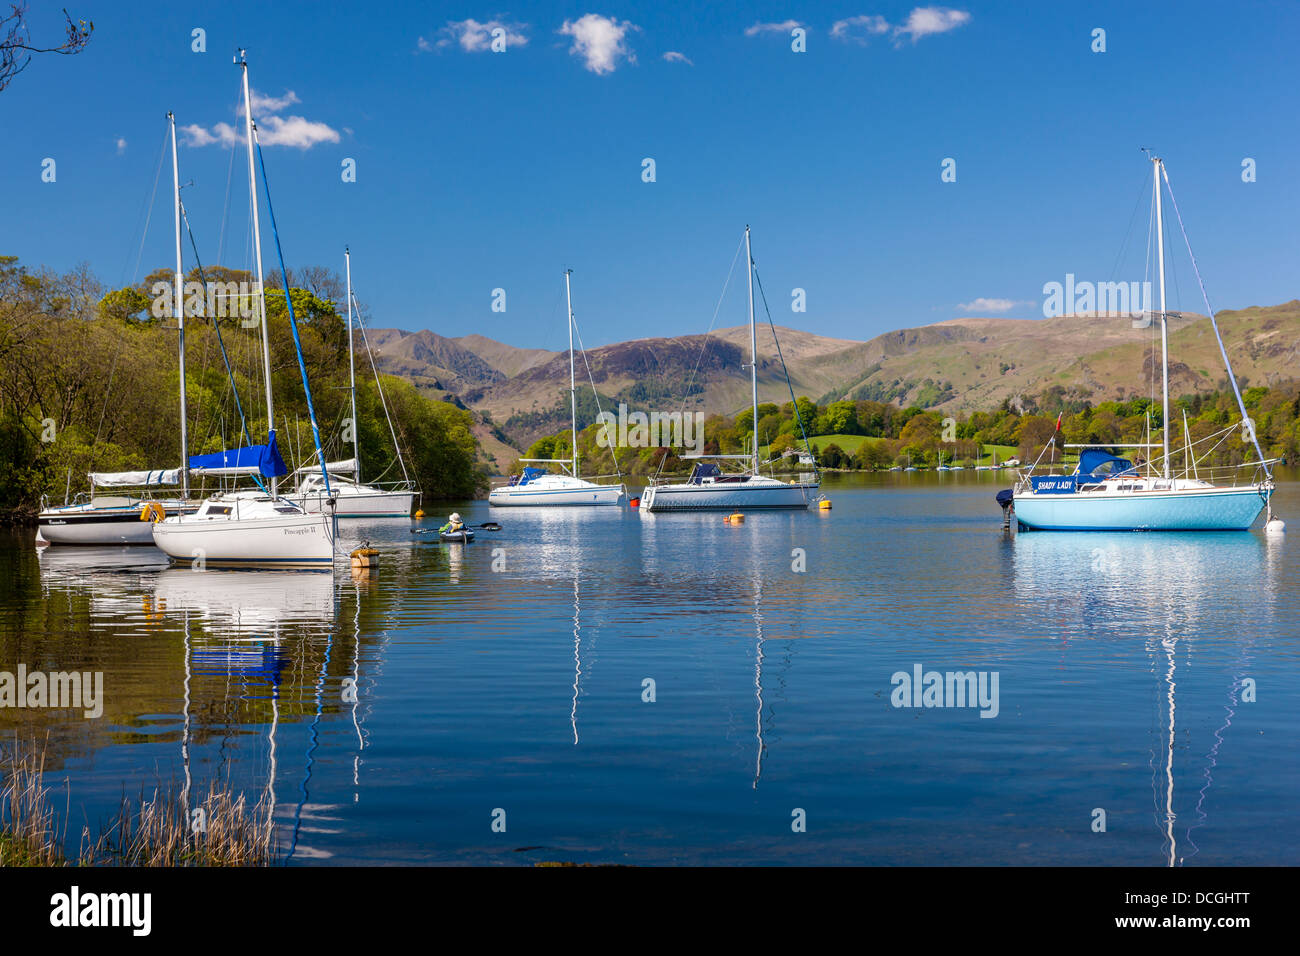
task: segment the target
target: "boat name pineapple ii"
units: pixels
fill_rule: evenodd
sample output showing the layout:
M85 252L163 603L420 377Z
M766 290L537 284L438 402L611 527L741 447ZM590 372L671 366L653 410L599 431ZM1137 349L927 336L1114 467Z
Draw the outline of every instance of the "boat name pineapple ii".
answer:
M0 708L26 708L83 709L84 718L97 720L103 713L103 672L56 672L47 674L39 671L28 672L26 664L19 664L16 673L6 671L0 672Z
M693 452L699 451L702 443L705 416L703 412L688 413L678 412L666 414L658 412L647 413L639 411L629 413L626 403L620 403L617 416L612 412L601 412L597 417L597 424L602 426L596 436L597 446L602 448L619 447L680 447Z
M892 707L956 708L979 707L981 718L995 718L1000 711L999 694L999 671L982 671L952 672L924 671L920 663L914 665L911 673L904 671L895 672L890 679L894 689L891 694Z

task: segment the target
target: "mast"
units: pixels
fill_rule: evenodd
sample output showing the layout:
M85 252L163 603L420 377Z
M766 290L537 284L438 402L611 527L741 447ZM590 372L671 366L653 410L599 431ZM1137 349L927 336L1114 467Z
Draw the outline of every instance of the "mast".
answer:
M750 241L750 229L747 223L745 231L748 281L748 302L751 337L751 381L752 403L752 435L751 444L753 471L756 476L759 472L759 459L757 427L758 423L757 408L758 410L756 373L757 363L756 334L753 289L753 277L754 265L752 257Z
M345 246L347 297L348 345L349 356L352 427L355 471L353 476L359 486L362 480L359 450L359 443L356 400L355 368L353 338L352 296L350 276L350 249Z
M167 115L170 127L173 171L176 268L175 275L175 314L178 324L180 429L182 494L185 499L189 497L186 381L185 360L185 338L183 296L183 277L180 192L175 121L174 114L169 111Z
M572 446L572 474L574 478L578 478L578 457L576 435L576 388L573 337L573 313L570 281L571 269L566 269L565 273L566 289L566 297L568 306L570 375Z
M1162 382L1163 404L1162 420L1163 430L1163 477L1170 478L1169 412L1168 330L1167 326L1163 236L1162 193L1160 182L1163 169L1163 160L1158 157L1153 157L1156 218L1158 251L1159 295L1162 351Z
M268 445L275 435L273 407L270 349L264 285L259 217L254 160L254 142L255 128L251 113L251 101L247 65L244 55L244 49L240 49L238 63L242 71L242 83L245 111L250 196L254 236L254 248L258 285L261 333L264 360L265 394L267 413ZM278 490L278 477L270 477L270 492L272 497L276 497ZM289 292L287 286L284 291L287 299Z

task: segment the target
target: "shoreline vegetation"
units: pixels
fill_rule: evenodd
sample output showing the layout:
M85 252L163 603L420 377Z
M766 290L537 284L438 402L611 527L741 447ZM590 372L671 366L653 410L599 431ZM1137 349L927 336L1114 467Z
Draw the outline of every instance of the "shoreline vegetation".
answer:
M82 827L76 859L67 856L67 828L72 812L71 792L65 792L64 807L58 808L58 791L45 784L46 752L34 742L24 751L15 740L0 776L0 867L123 866L272 866L279 861L279 847L266 798L249 807L244 795L214 781L191 805L175 784L141 793L137 801L123 796L115 816L100 822L94 836L88 823Z
M967 468L1000 463L1010 458L1032 463L1053 439L1060 414L1062 444L1090 444L1117 449L1149 441L1163 429L1161 401L1149 397L1093 403L1061 386L1052 386L1037 395L1005 400L998 409L953 416L941 410L899 406L870 400L841 400L820 405L803 396L795 402L759 404L757 428L761 458L766 462L786 456L791 470L797 468L797 452L803 449L800 422L820 467L838 471L884 471L909 464L923 470L956 463ZM1240 426L1217 441L1205 458L1203 440L1239 420L1236 403L1230 388L1184 396L1171 402L1171 456L1176 467L1182 468L1183 412L1199 464L1232 467L1254 459L1254 448ZM1264 454L1293 463L1300 459L1300 378L1269 386L1243 387L1243 397ZM638 476L686 473L683 445L609 448L601 424L593 422L578 432L579 453L583 474ZM730 418L714 414L704 419L702 455L735 455L747 452L755 430L751 408ZM521 458L570 458L573 439L567 430L536 440ZM629 443L637 438L629 428Z
M172 284L175 274L159 269L135 285L108 291L85 264L61 274L20 264L15 256L0 256L0 525L33 523L43 495L56 504L88 490L87 472L173 468L181 464L177 326L168 304L165 317L154 318L154 283ZM252 443L264 442L266 429L259 326L246 327L241 314L254 314L252 296L229 304L226 318L187 314L186 333L189 454L194 455L247 445L214 324L218 322ZM407 380L384 374L383 389L408 466L425 500L470 498L487 490L487 470L473 434L474 416L467 409L423 395ZM350 435L343 441L349 418L347 320L338 313L345 294L341 279L327 268L311 267L290 274L290 292L299 321L305 359L328 456L352 458ZM279 447L291 469L307 463L312 447L309 419L289 330L284 292L268 279L266 298ZM364 350L359 346L356 427L367 483L401 479L380 399ZM254 283L250 273L213 267L189 273L186 282ZM194 485L197 495L217 491L211 480Z
M88 490L87 472L174 468L180 457L176 321L150 297L175 279L162 268L133 285L109 291L84 264L61 274L22 265L14 256L0 256L0 526L34 525L43 498L56 505ZM942 410L866 399L811 401L760 404L757 429L762 460L796 471L805 430L820 468L872 472L910 464L920 470L953 463L969 468L1015 458L1032 462L1052 438L1059 413L1063 441L1123 448L1161 430L1161 405L1149 397L1091 403L1087 389L1054 385L1035 395L1016 395L992 410L949 415ZM212 317L212 297L197 296L186 323L189 453L200 454L266 440L259 328L238 317L252 312L252 296L233 293L224 316ZM403 377L383 374L383 386L398 438L424 502L485 497L493 469L476 432L493 423L452 396L432 397ZM338 312L345 291L338 275L321 266L290 273L290 294L301 323L304 353L328 457L351 458L346 321ZM272 275L267 292L273 387L280 399L276 427L281 450L292 469L308 462L311 444L306 405L288 330L284 294ZM592 400L579 403L581 473L596 478L684 474L689 468L681 435L656 448L629 435L631 447L607 448ZM1300 378L1242 389L1265 454L1293 463L1300 458ZM356 428L367 481L380 483L400 477L379 394L360 345ZM1178 397L1172 423L1175 463L1182 445L1184 410L1194 443L1235 421L1238 413L1226 383L1218 391ZM709 455L745 453L756 430L748 407L732 417L713 413L704 419L703 440L693 450ZM568 459L572 453L568 429L535 440L520 458ZM249 272L213 267L191 271L185 281L255 289ZM1208 465L1238 465L1251 456L1239 429L1214 446ZM220 489L209 478L192 489L200 497ZM236 388L248 422L245 438L234 399ZM233 373L228 373L220 350L224 343Z

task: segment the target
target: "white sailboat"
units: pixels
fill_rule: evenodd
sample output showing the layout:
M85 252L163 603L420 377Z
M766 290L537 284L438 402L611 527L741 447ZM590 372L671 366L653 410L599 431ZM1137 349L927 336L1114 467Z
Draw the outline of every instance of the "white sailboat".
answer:
M241 52L238 63L242 71L249 173L266 395L268 443L190 459L190 466L213 474L259 474L269 479L269 487L225 493L206 499L195 514L169 517L155 523L152 530L155 544L173 560L193 560L197 566L302 567L332 565L337 526L333 514L310 514L296 503L278 493L278 477L287 472L276 445L269 342L253 149L259 149L252 115L247 66ZM267 201L279 259L290 326L293 331L317 454L323 459L314 407L299 344L288 279L268 190ZM325 487L330 488L329 474L322 468Z
M573 334L574 323L570 280L571 270L565 270L565 279L568 310L572 459L519 459L526 466L543 464L560 465L568 474L549 473L538 467L524 467L520 475L512 477L508 484L492 489L489 494L489 505L494 506L523 506L534 507L619 505L626 493L625 485L604 485L579 478L576 419L576 385Z
M353 443L353 457L348 460L326 463L324 470L333 478L328 489L320 467L309 464L296 470L297 485L291 499L310 513L326 513L330 507L332 494L336 515L341 518L409 517L416 493L409 478L390 417L388 421L396 455L404 477L403 482L386 487L362 484L358 420L356 410L356 392L353 305L350 264L350 250L345 248L351 415L350 426ZM376 371L376 382L387 418L386 400ZM340 478L341 473L351 475L351 479Z
M180 190L174 114L168 112L173 166L176 265L174 283L174 305L179 334L179 382L181 467L176 469L89 473L91 489L88 499L52 508L44 504L38 516L37 544L97 546L112 545L154 545L152 529L146 518L161 511L163 516L172 517L194 512L199 505L189 499L188 472L185 466L188 453L187 432L183 280ZM149 489L181 485L181 497L145 497ZM121 488L141 493L99 496L95 493L98 487Z
M1153 316L1160 321L1163 375L1163 443L1145 446L1163 449L1160 458L1147 464L1146 470L1095 445L1066 445L1082 449L1075 472L1067 475L1033 475L1033 466L1022 473L1015 487L999 493L998 500L1004 509L1011 505L1021 529L1070 530L1248 530L1267 506L1274 488L1271 471L1252 427L1248 433L1259 459L1245 466L1256 468L1260 480L1224 486L1187 474L1180 478L1173 474L1169 439L1170 415L1168 337L1164 259L1162 192L1170 186L1162 158L1151 156L1154 172L1154 204L1157 239L1160 311ZM1244 423L1249 420L1215 317L1207 298L1206 307Z
M757 352L753 287L754 265L750 244L750 230L746 225L745 243L748 272L748 306L751 336L751 392L753 415L753 436L750 455L684 456L697 460L689 477L684 483L653 482L642 491L641 511L652 512L754 509L806 509L816 498L819 482L785 482L761 474L758 439ZM738 474L724 474L715 462L721 459L750 460L750 471Z

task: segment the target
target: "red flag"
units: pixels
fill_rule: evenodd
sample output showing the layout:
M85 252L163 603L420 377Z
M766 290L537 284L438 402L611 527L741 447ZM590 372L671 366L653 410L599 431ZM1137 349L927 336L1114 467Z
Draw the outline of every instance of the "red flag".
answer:
M1058 413L1058 418L1056 424L1055 431L1060 433L1063 412Z

